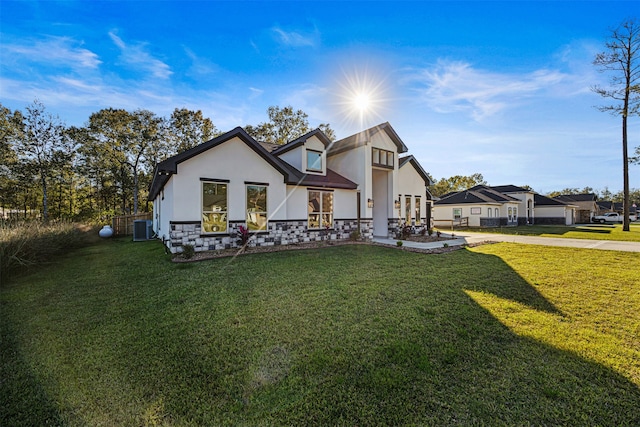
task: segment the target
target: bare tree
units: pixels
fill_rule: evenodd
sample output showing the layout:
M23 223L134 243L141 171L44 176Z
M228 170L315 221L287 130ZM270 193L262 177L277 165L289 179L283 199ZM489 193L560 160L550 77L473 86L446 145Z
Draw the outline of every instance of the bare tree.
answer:
M609 86L605 88L596 85L591 89L603 97L612 99L614 103L598 107L600 111L622 116L623 181L623 191L624 195L623 210L623 231L629 231L629 165L627 127L627 120L630 115L638 114L640 103L640 25L633 19L629 19L610 31L609 38L605 45L606 51L597 54L593 62L600 72L610 72Z

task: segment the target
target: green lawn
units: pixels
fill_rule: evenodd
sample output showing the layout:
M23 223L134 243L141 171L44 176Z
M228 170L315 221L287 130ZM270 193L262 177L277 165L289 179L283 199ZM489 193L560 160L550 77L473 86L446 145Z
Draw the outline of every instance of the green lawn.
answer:
M549 237L558 237L584 239L626 241L631 241L640 242L640 223L631 223L629 232L622 232L622 224L594 224L574 226L546 226L542 225L509 227L487 228L469 228L468 231L491 233L525 235ZM450 232L449 230L443 229L444 232Z
M54 265L14 280L0 290L0 425L409 425L640 425L640 254L495 243L434 256L375 246L350 245L311 250L257 254L185 264L170 263L159 242L133 242L115 239L70 254Z

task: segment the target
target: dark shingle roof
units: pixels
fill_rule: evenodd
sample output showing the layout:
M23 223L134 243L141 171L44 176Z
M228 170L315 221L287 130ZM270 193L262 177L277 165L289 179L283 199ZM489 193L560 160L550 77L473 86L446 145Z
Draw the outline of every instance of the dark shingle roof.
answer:
M454 193L442 198L434 203L437 205L444 204L467 204L490 203L498 203L503 204L509 202L519 202L519 200L505 194L501 193L486 186L478 185L466 190Z
M513 185L503 185L499 186L493 186L489 187L491 188L502 193L517 193L528 192L532 192L532 191L522 187L520 187Z
M148 200L153 201L166 184L172 175L178 173L178 165L183 162L223 143L237 137L254 151L275 169L283 175L284 182L288 184L295 184L307 186L315 186L333 188L356 189L358 185L331 170L327 170L326 176L304 174L286 162L270 153L267 148L253 138L240 127L236 128L211 140L169 158L157 164L154 170L154 175L149 190Z
M595 194L591 193L586 193L582 194L576 194L560 195L553 198L555 198L562 201L569 202L595 201L597 200L597 198Z
M563 202L559 200L551 198L538 194L534 194L534 206L566 206L568 203Z
M272 150L273 155L279 155L291 150L305 143L310 137L315 136L327 147L331 144L331 140L318 128L303 135L298 138L283 145L279 145L276 149Z

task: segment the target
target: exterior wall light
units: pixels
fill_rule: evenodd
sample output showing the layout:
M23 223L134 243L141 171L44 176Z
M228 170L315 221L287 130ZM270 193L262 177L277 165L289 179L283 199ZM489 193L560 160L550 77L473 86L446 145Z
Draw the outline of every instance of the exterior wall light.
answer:
M370 199L367 200L367 204L368 208L372 208L374 207L374 203L373 199L368 198Z

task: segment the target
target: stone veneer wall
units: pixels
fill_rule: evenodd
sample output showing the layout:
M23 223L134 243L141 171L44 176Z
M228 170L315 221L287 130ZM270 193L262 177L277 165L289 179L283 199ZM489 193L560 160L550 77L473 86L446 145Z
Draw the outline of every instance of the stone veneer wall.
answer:
M534 223L537 225L566 225L566 219L563 217L536 217Z
M268 223L267 231L252 234L249 243L249 247L275 246L327 240L347 240L351 238L351 233L357 230L357 220L353 219L334 220L334 227L327 230L307 230L307 220L272 221ZM181 253L185 244L193 245L196 252L212 250L218 250L238 248L239 226L245 226L245 222L234 222L230 221L228 225L229 233L221 234L201 234L201 222L170 222L171 231L169 239L166 243L172 253ZM373 220L360 220L360 226L361 240L371 240L373 236Z
M400 231L400 227L405 224L405 219L389 218L388 221L388 237L391 238L396 238L396 237ZM411 222L412 230L412 234L419 234L422 230L422 229L426 228L426 218L421 218L421 224L417 225L416 226L414 218Z

